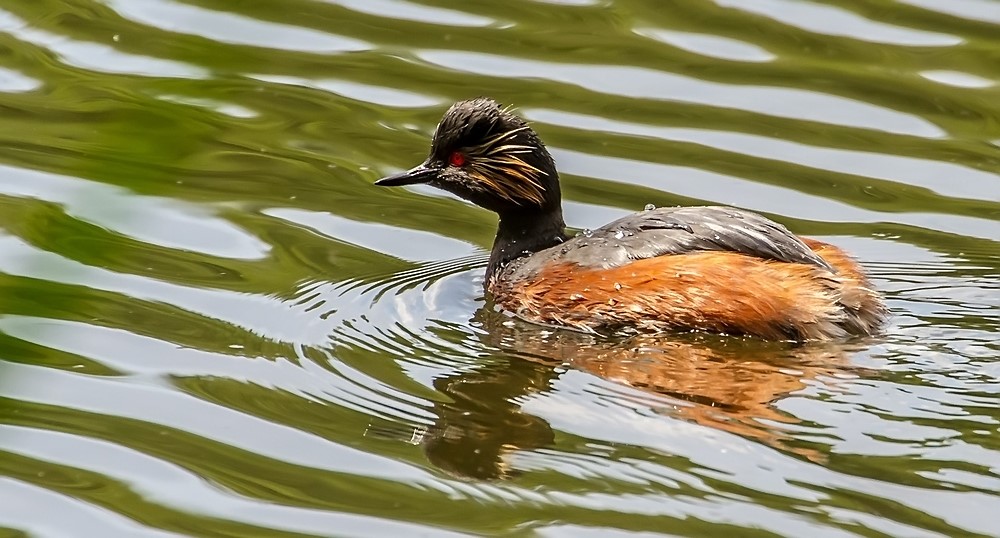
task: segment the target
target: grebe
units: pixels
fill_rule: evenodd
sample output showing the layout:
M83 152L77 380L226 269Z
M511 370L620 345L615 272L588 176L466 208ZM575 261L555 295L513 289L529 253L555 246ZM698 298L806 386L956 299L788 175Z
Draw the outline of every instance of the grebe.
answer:
M410 170L378 180L376 186L397 186L425 183L457 195L499 215L498 229L485 275L485 289L498 306L526 320L591 332L697 330L791 340L810 340L874 334L884 322L888 310L857 262L836 246L792 234L784 226L747 210L719 206L652 208L618 219L598 229L569 237L562 215L560 186L554 160L534 130L523 120L488 97L456 102L444 115L434 134L429 158Z

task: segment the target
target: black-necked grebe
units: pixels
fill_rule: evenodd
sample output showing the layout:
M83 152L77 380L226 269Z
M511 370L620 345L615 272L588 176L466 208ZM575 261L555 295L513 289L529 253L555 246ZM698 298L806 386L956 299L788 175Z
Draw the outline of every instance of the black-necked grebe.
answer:
M425 162L407 171L378 180L375 185L396 186L423 183L451 192L499 215L499 225L487 269L485 287L497 305L526 320L592 332L635 330L639 331L696 330L757 336L772 339L810 340L873 334L887 318L885 306L857 263L836 246L791 234L785 227L755 213L725 206L650 208L574 237L567 236L562 213L559 181L554 161L531 126L487 97L458 102L447 111L434 133L430 155Z

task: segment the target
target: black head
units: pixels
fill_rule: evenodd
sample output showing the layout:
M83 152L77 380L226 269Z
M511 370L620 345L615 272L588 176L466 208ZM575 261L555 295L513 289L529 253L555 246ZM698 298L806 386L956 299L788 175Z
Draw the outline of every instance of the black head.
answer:
M488 97L456 102L444 115L434 134L430 154L426 161L410 170L378 180L375 184L381 186L395 186L426 183L455 194L480 206L501 214L533 210L550 211L559 207L560 197L558 178L553 159L536 134L524 120L508 111Z

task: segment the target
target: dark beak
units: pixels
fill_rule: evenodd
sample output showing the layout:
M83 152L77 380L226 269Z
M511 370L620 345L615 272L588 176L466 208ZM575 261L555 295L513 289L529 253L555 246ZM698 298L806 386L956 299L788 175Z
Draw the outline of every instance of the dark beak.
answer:
M440 170L428 167L426 162L412 169L377 180L373 185L380 186L402 186L428 182L435 178Z

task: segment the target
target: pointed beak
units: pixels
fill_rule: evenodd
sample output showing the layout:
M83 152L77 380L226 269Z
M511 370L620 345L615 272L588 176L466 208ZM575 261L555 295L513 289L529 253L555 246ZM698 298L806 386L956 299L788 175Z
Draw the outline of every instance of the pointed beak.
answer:
M373 185L380 186L402 186L429 182L437 176L439 170L428 167L427 162L403 172L382 178L376 181Z

